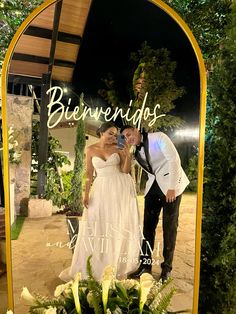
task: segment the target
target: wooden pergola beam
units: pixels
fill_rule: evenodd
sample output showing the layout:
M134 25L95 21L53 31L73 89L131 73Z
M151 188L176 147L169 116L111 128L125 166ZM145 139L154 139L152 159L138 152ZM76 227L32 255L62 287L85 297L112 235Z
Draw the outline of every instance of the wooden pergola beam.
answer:
M48 72L52 72L52 68L54 64L55 52L56 48L56 44L58 36L59 25L61 12L62 6L62 0L60 0L60 1L56 3L55 11L54 13L53 28L51 44L50 53L49 59Z
M51 80L51 73L45 73L42 77L41 94L40 117L39 143L38 162L38 178L37 193L39 197L40 198L44 196L46 182L47 182L46 174L45 170L41 170L41 166L47 162L48 154L48 129L47 125L48 115L48 109L47 105L49 102L49 95L47 94L46 93L50 86Z
M37 193L39 198L44 196L46 181L47 183L46 171L40 167L47 162L48 156L48 128L47 124L48 118L48 104L50 99L50 95L47 92L51 85L52 69L54 62L55 52L59 26L60 17L62 5L62 0L58 2L57 1L55 9L53 24L53 30L51 44L49 60L48 65L48 73L44 73L42 76L41 97L40 116L40 122L39 143L38 166L38 178Z
M17 60L26 62L30 62L44 64L49 64L50 66L50 62L53 62L53 65L58 66L73 68L75 67L75 62L57 59L54 59L54 57L50 57L52 58L50 61L50 58L26 54L20 53L14 53L12 60ZM54 52L55 54L55 51Z
M35 26L29 26L25 32L24 34L27 35L41 38L50 39L51 41L52 35L52 30L39 27ZM59 30L57 41L80 45L82 40L81 36L67 33L65 32L60 32Z

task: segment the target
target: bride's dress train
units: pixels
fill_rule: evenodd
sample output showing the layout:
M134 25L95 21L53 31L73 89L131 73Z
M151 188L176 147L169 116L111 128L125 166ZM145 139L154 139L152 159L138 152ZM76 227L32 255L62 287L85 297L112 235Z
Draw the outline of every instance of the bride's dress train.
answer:
M82 272L82 278L86 278L86 266L87 258L92 255L91 263L93 269L94 277L100 280L105 266L110 265L114 267L117 278L122 279L126 278L128 273L136 269L139 264L139 256L141 237L141 229L139 219L139 214L135 189L131 175L120 172L120 158L118 153L113 153L106 161L96 156L92 158L92 162L97 174L92 186L88 208L84 211L82 219L80 223L78 236L72 260L72 263L70 267L61 272L60 277L63 281L68 281L73 278L77 272Z

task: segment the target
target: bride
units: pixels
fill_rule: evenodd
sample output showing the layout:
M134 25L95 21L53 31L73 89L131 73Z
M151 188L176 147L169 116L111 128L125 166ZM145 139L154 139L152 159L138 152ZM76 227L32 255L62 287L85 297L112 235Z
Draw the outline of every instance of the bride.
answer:
M121 279L125 279L128 273L136 269L139 264L139 255L141 236L139 221L139 214L135 189L133 181L129 174L131 167L131 155L126 144L123 149L118 149L117 144L117 128L112 122L106 122L97 130L97 134L100 138L98 142L88 147L86 154L86 180L84 200L85 207L73 256L71 266L62 272L59 277L64 281L68 281L73 278L77 272L82 272L82 278L86 278L86 266L87 258L92 255L91 263L94 275L97 280L101 279L104 267L108 265L113 266L117 278ZM94 171L97 177L93 180Z

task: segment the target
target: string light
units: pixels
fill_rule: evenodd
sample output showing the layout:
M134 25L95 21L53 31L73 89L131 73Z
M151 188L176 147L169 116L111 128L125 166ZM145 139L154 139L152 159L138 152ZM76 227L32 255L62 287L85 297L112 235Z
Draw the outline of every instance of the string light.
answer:
M187 128L189 129L185 129L179 130L175 132L175 136L189 138L198 139L199 137L199 129L197 128Z

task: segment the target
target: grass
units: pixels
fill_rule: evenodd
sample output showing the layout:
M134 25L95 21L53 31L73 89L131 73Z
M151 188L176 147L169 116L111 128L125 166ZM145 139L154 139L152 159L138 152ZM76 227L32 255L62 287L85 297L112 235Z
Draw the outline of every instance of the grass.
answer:
M11 240L17 240L21 231L25 218L26 217L21 216L17 216L16 219L11 228Z

